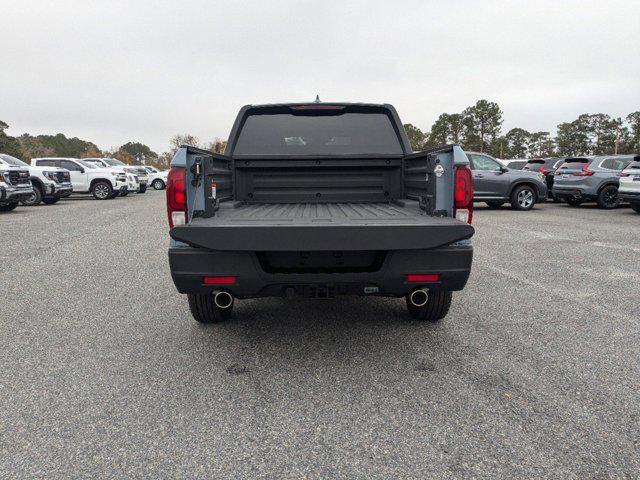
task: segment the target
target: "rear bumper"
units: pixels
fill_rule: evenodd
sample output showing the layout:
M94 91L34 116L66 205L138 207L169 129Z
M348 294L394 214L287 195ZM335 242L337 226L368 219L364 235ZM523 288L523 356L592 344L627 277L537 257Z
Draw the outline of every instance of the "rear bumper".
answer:
M472 265L473 249L471 245L450 246L426 250L404 250L388 252L380 269L374 272L342 273L276 273L272 274L264 272L255 252L239 251L217 251L188 247L173 247L169 249L169 260L173 281L180 293L207 294L217 289L227 290L239 298L303 295L312 296L319 291L328 292L327 296L340 295L373 295L399 297L420 286L433 290L456 291L465 288ZM438 274L441 281L422 285L406 282L406 274L421 273ZM204 276L236 276L238 281L232 285L215 286L204 284ZM366 286L368 293L363 292Z
M579 199L583 201L595 201L598 195L585 192L583 189L577 188L568 187L563 187L553 186L552 192L555 197L559 199Z
M624 201L636 203L640 203L640 191L626 191L622 189L619 189L618 194L620 198Z

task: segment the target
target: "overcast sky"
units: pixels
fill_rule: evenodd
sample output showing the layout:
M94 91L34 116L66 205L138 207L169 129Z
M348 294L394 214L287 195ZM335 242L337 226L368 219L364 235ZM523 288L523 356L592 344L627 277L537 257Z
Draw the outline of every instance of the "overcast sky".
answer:
M504 132L515 125L530 130L555 130L555 126L582 113L604 112L619 117L640 109L640 1L406 1L198 1L0 0L0 118L10 125L9 134L52 134L60 132L95 142L101 148L111 148L129 141L142 141L160 153L168 147L168 138L177 133L193 133L203 141L226 137L238 109L244 104L313 100L318 93L323 101L387 102L396 105L402 119L427 131L440 112L456 113L482 97L499 103L504 112Z

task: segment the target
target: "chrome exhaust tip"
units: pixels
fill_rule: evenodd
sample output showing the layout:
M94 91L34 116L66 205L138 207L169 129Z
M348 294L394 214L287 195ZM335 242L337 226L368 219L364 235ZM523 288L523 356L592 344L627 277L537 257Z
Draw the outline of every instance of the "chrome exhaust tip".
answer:
M221 309L225 309L231 307L234 301L233 296L229 293L225 291L218 291L213 293L213 297L214 303L217 307Z
M428 300L428 294L427 290L421 289L416 289L411 293L409 298L412 305L416 307L421 307L427 304Z

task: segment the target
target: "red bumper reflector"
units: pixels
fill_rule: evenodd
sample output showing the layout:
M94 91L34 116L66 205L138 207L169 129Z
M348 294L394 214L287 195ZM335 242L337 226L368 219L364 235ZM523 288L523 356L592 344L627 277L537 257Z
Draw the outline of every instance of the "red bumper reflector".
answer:
M235 284L238 277L228 276L217 276L213 277L204 277L204 284L215 285L220 285Z
M438 282L439 282L439 274L409 274L405 277L407 277L407 282L412 283Z

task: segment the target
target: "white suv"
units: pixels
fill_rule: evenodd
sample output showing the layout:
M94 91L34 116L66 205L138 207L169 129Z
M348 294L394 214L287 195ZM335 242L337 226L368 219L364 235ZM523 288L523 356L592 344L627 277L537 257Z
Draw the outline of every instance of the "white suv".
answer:
M35 158L30 161L33 166L54 166L69 170L74 193L91 193L95 199L104 200L117 197L120 192L126 192L127 188L126 173L119 171L110 169L100 168L91 163L75 158L57 158L49 157L47 158Z
M154 167L148 166L143 167L146 169L149 175L149 184L156 190L161 190L165 188L167 183L168 171L160 171Z
M20 202L24 205L29 206L39 205L42 201L46 204L53 204L59 201L59 199L72 191L72 186L69 172L60 168L54 167L42 167L30 166L26 163L14 157L7 154L0 154L0 164L8 166L15 166L28 168L30 175L30 180L34 188L32 195Z
M630 164L620 173L620 177L618 193L622 200L630 202L632 209L638 213L640 213L640 156L635 156Z

